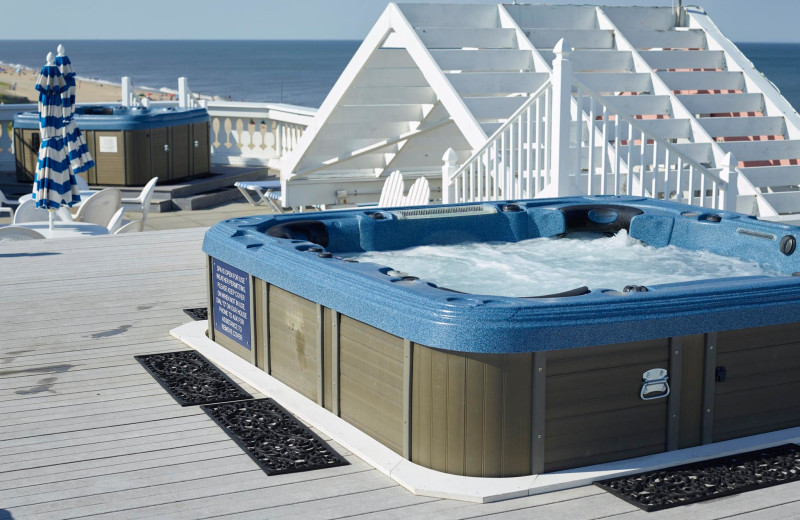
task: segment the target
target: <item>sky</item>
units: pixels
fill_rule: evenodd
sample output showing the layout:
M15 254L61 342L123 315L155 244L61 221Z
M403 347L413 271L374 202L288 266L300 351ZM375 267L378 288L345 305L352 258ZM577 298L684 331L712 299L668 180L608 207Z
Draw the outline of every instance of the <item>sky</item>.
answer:
M157 0L73 0L69 2L52 0L2 0L0 11L0 39L245 39L331 39L362 40L387 5L387 0ZM800 31L797 26L800 15L800 0L687 0L684 5L702 5L728 39L738 42L800 42ZM600 0L596 3L608 5L672 5L675 0ZM548 4L589 4L592 0L542 0ZM484 0L449 0L449 3L498 3ZM62 20L54 14L59 11L65 16ZM67 5L67 9L52 9Z

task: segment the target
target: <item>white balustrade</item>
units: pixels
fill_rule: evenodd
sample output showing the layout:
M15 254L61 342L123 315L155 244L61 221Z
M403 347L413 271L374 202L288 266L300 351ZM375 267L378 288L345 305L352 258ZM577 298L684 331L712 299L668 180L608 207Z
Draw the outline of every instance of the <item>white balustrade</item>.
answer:
M209 101L206 106L211 120L210 137L212 149L212 162L216 164L245 165L262 165L278 168L280 160L295 148L303 132L313 118L317 109L280 104L213 101Z
M205 104L210 116L210 140L212 148L211 160L213 164L267 166L278 169L280 160L295 148L300 137L316 113L316 109L282 104L196 100L187 87L187 98L195 99L193 103ZM15 167L12 124L15 113L37 111L37 104L17 104L13 105L0 105L0 171L13 171ZM152 102L152 106L176 106L174 102Z
M738 172L736 159L729 153L716 169L691 158L687 150L648 131L641 122L614 107L613 102L572 77L568 45L562 40L555 48L556 58L551 79L527 99L515 113L459 168L455 163L455 153L445 152L442 183L443 203L449 203L574 195L580 193L591 195L638 195L718 209L736 210Z

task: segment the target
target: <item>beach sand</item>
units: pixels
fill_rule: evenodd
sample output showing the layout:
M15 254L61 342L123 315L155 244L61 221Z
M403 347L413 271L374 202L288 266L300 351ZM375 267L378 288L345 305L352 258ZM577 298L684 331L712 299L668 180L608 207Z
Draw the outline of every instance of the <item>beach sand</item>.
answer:
M39 70L21 68L18 75L14 65L0 64L0 102L9 103L25 103L38 102L38 92L34 89L39 74ZM121 86L103 82L76 78L76 102L80 103L111 102L121 102ZM154 101L161 101L170 100L171 94L155 91L135 90L143 96L147 96Z

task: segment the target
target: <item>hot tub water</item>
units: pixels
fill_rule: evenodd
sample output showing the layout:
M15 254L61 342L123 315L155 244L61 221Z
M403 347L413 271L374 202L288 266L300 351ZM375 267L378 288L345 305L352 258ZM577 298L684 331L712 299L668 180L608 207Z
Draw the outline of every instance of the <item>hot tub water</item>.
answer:
M391 267L442 287L466 293L518 297L554 294L583 286L595 289L621 290L628 285L653 285L697 280L746 276L787 276L783 273L765 268L756 263L703 251L692 251L672 246L655 248L629 236L623 228L615 236L607 237L593 233L574 233L562 238L536 238L513 243L468 243L446 246L423 246L391 251L371 251L351 257L362 262L371 262Z

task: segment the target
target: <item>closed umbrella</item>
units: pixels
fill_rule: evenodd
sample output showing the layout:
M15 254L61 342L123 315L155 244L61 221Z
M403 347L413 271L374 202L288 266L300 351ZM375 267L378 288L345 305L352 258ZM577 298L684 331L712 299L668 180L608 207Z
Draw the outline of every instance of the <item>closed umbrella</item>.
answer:
M76 175L86 171L93 167L94 163L83 135L73 118L75 110L75 98L76 88L75 75L70 60L66 55L64 46L59 44L55 63L62 75L68 88L62 92L61 97L63 109L64 127L63 133L71 170Z
M42 68L35 87L39 94L38 104L41 142L39 151L33 195L36 201L36 207L50 209L50 228L53 229L54 211L63 205L71 206L80 200L79 191L69 167L69 161L64 139L64 114L62 95L68 88L59 68L55 65L53 53L48 53L46 65Z

